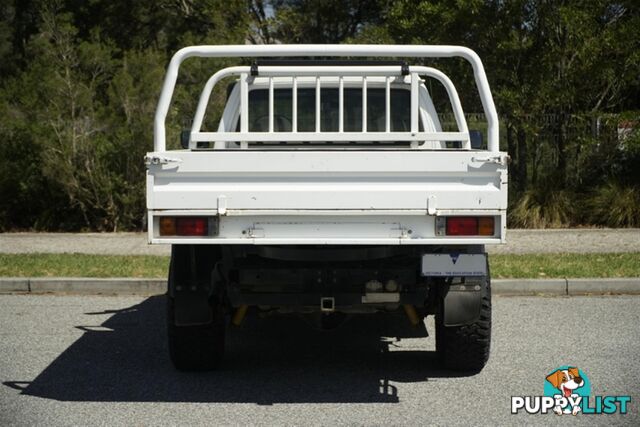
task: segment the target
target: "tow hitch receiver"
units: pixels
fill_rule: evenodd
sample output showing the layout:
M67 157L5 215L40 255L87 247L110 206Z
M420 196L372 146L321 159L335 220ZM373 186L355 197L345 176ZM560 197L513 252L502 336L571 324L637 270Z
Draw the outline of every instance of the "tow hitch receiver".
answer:
M335 298L333 297L322 297L320 301L320 307L322 312L334 312L335 310Z

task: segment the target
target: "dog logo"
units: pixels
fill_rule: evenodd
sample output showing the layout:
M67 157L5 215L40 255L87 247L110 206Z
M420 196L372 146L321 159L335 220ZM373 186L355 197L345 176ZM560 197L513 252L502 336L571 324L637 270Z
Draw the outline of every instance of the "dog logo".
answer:
M605 396L599 395L591 396L591 384L586 374L576 366L559 366L546 375L544 382L544 395L524 396L511 396L511 414L517 414L523 412L530 414L541 414L554 413L558 415L569 414L576 415L580 413L588 415L597 414L627 414L631 403L631 397L627 395L609 395Z
M581 406L575 403L580 402L580 396L576 390L585 386L585 381L577 367L566 367L566 369L558 369L546 376L546 381L552 385L556 392L553 397L564 397L568 403L563 409L559 404L554 407L553 411L558 415L567 414L577 415L581 410ZM555 401L560 402L561 398Z

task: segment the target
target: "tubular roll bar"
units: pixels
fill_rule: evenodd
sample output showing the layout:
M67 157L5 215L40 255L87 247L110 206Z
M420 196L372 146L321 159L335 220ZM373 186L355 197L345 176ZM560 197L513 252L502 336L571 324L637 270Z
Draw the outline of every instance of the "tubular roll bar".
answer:
M248 104L248 85L252 78L249 74L256 74L253 66L239 66L224 69L217 72L208 80L201 94L191 130L190 142L207 141L230 141L241 142L241 148L247 148L245 143L257 141L394 141L411 141L418 148L418 143L426 140L439 141L463 141L466 149L470 148L468 130L458 95L454 85L446 75L436 69L420 66L403 67L395 66L377 66L373 67L355 66L261 66L259 76L268 79L268 89L269 123L268 132L248 132L247 114L241 114L240 132L201 132L201 128L207 106L213 89L220 80L231 75L240 75L241 108ZM297 116L292 119L292 132L274 132L274 77L288 77L292 79L292 105L297 103L298 78L304 76L315 77L316 102L315 115L316 134L306 133L296 134ZM385 78L385 131L367 133L366 89L362 93L363 103L363 131L344 132L344 76L362 77L362 89L367 87L367 76L380 76ZM429 75L442 83L449 96L459 132L418 132L418 74ZM404 79L404 73L408 73L412 85L411 100L411 132L391 132L390 123L391 112L390 101L391 75ZM339 102L339 132L321 132L320 127L321 77L334 76L338 77ZM196 147L191 143L191 149Z
M165 122L176 82L180 65L186 59L192 57L294 57L319 56L355 57L461 57L470 62L473 68L476 83L488 125L488 151L499 152L499 134L497 114L483 66L479 57L474 51L465 47L457 46L403 45L229 45L225 46L193 46L180 49L171 59L165 78L154 121L154 152L166 152L166 135ZM416 103L411 115L412 133L417 134L417 102L414 98L413 93L417 94L417 78L412 78L412 106ZM333 139L345 134L340 132L334 133L324 132L320 140ZM202 133L206 140L224 140L219 133L215 136ZM264 140L266 136L277 133L252 133L257 140ZM233 69L241 69L240 73L250 73L250 67L232 67L222 71ZM366 108L363 108L363 130L366 131ZM241 122L241 133L246 133L248 124ZM316 91L320 91L320 79L316 78ZM269 90L272 101L273 84L271 79ZM432 135L425 135L425 139L439 139ZM247 104L244 99L240 107L247 109ZM247 111L242 111L240 116L247 118ZM366 89L366 77L363 77L363 89ZM447 140L441 137L447 133L437 133L441 140ZM260 74L265 75L265 67L261 67ZM363 101L366 101L366 90L363 90ZM271 130L273 117L270 113L270 128ZM455 98L449 93L453 105ZM198 111L203 100L201 96ZM214 74L207 84L215 78ZM316 117L320 109L316 108ZM294 94L296 89L294 78ZM305 134L305 140L310 140ZM319 126L318 119L315 126ZM239 137L234 135L235 141ZM342 131L342 118L340 122ZM316 97L317 103L320 97Z

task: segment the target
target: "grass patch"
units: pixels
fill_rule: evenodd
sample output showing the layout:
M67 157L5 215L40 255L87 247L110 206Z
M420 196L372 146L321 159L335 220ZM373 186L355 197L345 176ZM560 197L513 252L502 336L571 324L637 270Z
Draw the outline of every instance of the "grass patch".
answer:
M0 254L0 277L124 277L147 278L158 278L167 277L169 257L161 256L132 256L77 254Z
M512 255L490 255L491 274L493 278L604 278L640 277L640 253L604 253L582 254L565 253L561 254L534 254Z
M589 202L591 209L586 210L590 213L589 221L594 224L602 224L606 226L615 228L626 227L635 227L640 226L640 189L633 186L625 187L615 183L611 183L596 190L595 194Z
M510 227L539 229L544 228L561 228L569 226L574 215L574 202L571 194L566 191L558 190L554 191L549 189L553 187L545 187L536 188L525 192L512 209L509 210L509 221Z
M159 256L129 256L72 254L0 254L0 277L117 277L162 278L167 276L169 257ZM640 277L640 253L604 254L537 254L515 255L490 255L492 278L599 278Z

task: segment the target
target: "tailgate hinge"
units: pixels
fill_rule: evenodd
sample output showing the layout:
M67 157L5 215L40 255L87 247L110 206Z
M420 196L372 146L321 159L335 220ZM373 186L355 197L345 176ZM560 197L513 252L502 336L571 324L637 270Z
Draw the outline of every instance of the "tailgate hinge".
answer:
M505 165L509 163L510 157L507 155L496 155L498 156L476 157L472 157L471 160L473 162L496 163L495 164Z
M146 166L153 165L173 163L181 163L182 159L163 156L157 155L152 155L150 156L145 156L144 161Z
M428 215L436 215L436 196L432 195L427 197L427 211Z
M222 195L220 195L217 200L217 202L218 208L217 206L218 215L221 216L226 215L227 211L227 200L226 196Z

